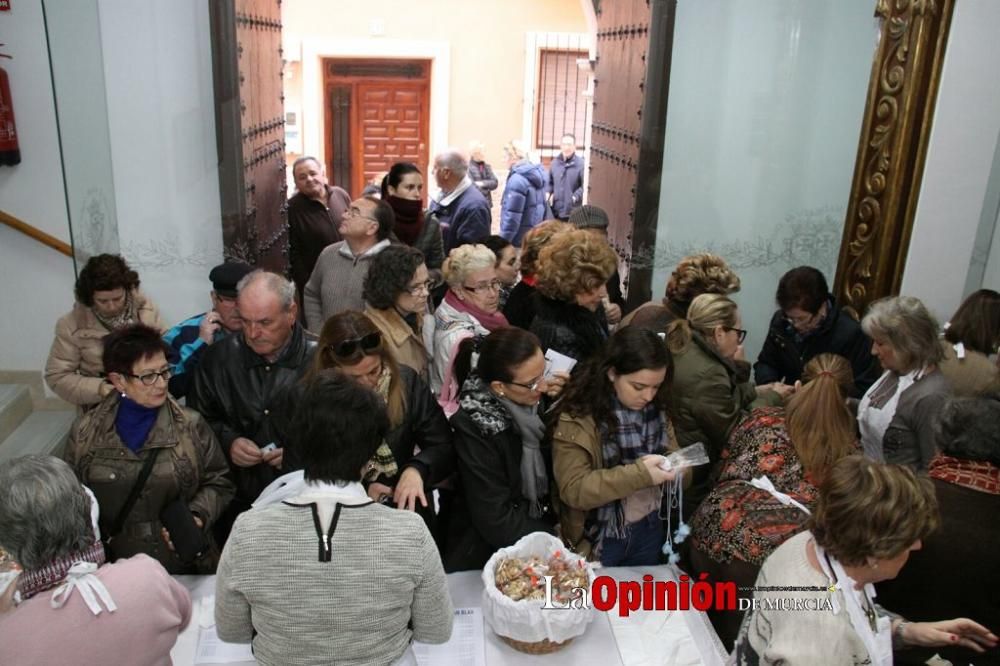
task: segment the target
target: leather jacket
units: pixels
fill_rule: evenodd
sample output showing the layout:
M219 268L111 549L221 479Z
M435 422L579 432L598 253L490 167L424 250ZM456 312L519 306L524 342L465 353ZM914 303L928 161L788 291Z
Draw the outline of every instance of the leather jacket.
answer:
M273 442L279 447L285 446L286 435L280 425L287 422L279 412L284 409L284 395L304 374L310 366L316 347L315 340L310 339L300 324L296 323L289 343L278 359L273 363L255 353L246 344L242 334L232 335L209 347L197 369L188 401L188 405L200 412L215 432L228 460L232 442L239 437L248 438L262 448ZM235 466L229 461L237 488L236 499L247 504L256 499L262 489L282 472L264 463L248 468Z

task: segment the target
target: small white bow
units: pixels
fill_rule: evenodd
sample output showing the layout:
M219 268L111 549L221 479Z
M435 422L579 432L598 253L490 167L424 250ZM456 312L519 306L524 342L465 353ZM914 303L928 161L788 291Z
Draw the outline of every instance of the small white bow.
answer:
M804 511L807 515L811 515L811 511L805 506L788 495L777 490L767 476L762 476L749 481L750 485L768 492L782 504L788 506L794 506Z
M97 570L97 565L91 562L76 562L69 570L65 581L52 592L51 607L58 609L65 605L75 588L79 591L85 603L94 615L98 615L104 610L98 601L98 596L109 612L114 612L117 607L103 583L94 575Z

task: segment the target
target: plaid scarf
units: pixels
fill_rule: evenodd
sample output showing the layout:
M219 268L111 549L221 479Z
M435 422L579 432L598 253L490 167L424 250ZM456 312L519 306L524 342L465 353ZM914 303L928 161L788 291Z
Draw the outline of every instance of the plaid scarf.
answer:
M395 479L399 471L393 452L384 439L369 462L364 475L364 481L370 483L382 478L389 480ZM389 392L392 375L388 365L384 364L376 386L376 391L388 404Z
M976 461L960 459L942 454L938 454L929 462L928 477L973 490L995 495L1000 495L1000 467L985 461Z
M38 569L23 571L18 580L18 589L25 600L41 592L52 588L64 581L71 567L78 562L90 562L96 564L99 568L106 560L103 545L98 539L89 547L81 551L73 552L55 559Z
M95 316L102 325L110 331L114 331L134 323L138 321L138 316L133 291L126 291L126 302L122 311L118 314L110 318L102 317L94 308L92 310Z
M632 464L645 455L663 452L666 433L664 416L652 402L640 411L626 409L614 396L614 414L617 427L611 431L604 425L600 426L602 451L605 469ZM587 526L587 538L594 546L595 553L600 555L604 537L624 539L627 535L622 498L597 508Z

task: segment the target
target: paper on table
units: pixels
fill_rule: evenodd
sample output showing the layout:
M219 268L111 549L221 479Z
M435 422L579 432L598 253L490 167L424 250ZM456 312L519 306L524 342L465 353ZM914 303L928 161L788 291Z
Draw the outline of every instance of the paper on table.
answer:
M633 611L628 618L622 618L615 612L609 612L608 616L622 659L623 663L638 666L661 666L674 665L697 666L703 663L696 645L690 635L684 619L678 611L640 611Z
M448 642L438 645L433 645L414 642L412 647L418 663L422 666L485 666L485 646L483 616L481 607L455 608L452 635Z
M200 627L198 643L194 661L195 664L215 664L245 662L256 663L252 652L250 644L227 643L220 640L217 634L215 625L208 627Z
M545 352L545 358L548 362L548 367L545 376L546 379L550 379L555 372L563 372L570 373L578 360L550 349Z

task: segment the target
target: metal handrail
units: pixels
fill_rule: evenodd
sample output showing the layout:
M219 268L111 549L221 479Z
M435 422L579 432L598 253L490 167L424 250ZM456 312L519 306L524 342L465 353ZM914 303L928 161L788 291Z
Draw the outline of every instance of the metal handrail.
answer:
M32 238L58 252L69 257L73 257L73 251L71 246L65 242L3 211L0 211L0 221L10 227Z

